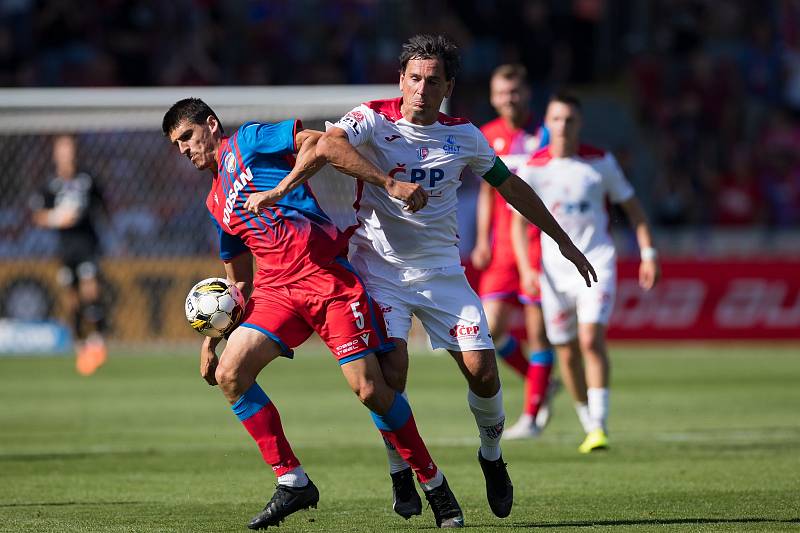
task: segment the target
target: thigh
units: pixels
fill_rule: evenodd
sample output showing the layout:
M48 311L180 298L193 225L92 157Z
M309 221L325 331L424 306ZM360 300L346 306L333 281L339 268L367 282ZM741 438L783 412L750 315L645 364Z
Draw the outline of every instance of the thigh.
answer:
M380 307L372 298L348 262L342 259L307 277L297 288L292 290L292 298L298 307L305 303L306 307L304 312L310 325L327 345L341 365L363 357L371 353L383 353L395 347L388 339L386 327Z
M506 333L509 329L511 318L514 316L515 308L514 304L507 300L503 299L483 299L482 303L492 335L496 338Z
M469 285L463 273L440 275L412 284L419 301L415 312L429 336L433 348L443 348L453 351L461 352L485 350L495 350L489 330L488 322L479 298Z
M608 270L598 271L598 282L589 287L582 286L578 292L577 303L577 318L579 323L584 324L598 324L607 325L610 320L614 305L616 292L616 279L615 270Z
M247 303L243 320L238 329L250 329L255 330L276 343L281 349L281 355L289 358L293 357L293 349L307 340L313 331L311 327L299 312L294 302L289 297L287 288L259 287L254 290Z
M577 337L576 297L569 291L560 291L555 289L547 275L540 276L542 299L542 310L547 338L554 345L565 344Z
M380 269L373 265L358 254L353 255L351 267L365 286L369 294L379 306L384 319L388 337L392 339L400 339L407 342L412 323L412 311L415 304L408 298L411 294L407 288L396 279L390 279L388 273L392 272L391 268Z
M230 377L229 389L225 391L230 400L234 401L250 387L260 372L269 362L284 354L281 345L270 337L256 329L240 327L234 330L230 335L220 359L216 372L219 382L219 376L226 375Z

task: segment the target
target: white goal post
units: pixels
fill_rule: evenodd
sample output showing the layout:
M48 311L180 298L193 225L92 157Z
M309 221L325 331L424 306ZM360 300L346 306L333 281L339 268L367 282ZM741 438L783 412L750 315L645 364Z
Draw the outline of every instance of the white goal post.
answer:
M162 116L173 103L187 97L200 97L219 115L227 134L248 120L269 122L299 117L307 128L324 129L326 121L334 121L364 101L400 96L398 86L392 85L246 87L99 88L79 89L0 89L0 203L0 289L6 297L0 302L0 319L38 320L53 316L68 320L56 283L55 234L32 225L28 202L34 192L43 188L53 172L52 155L53 135L68 133L76 136L79 169L92 175L101 188L108 212L99 225L103 254L102 270L109 287L111 338L123 341L195 339L181 312L186 292L197 280L222 273L217 253L218 239L204 207L211 174L198 172L164 137L161 131ZM310 183L324 208L341 228L355 220L352 208L355 180L327 169Z
M348 110L365 101L399 96L398 86L388 85L208 87L55 89L47 88L17 89L0 89L0 133L52 133L64 131L141 130L159 131L163 114L174 102L187 97L200 97L218 114L225 126L237 125L248 120L275 121L293 117L309 120L338 118Z

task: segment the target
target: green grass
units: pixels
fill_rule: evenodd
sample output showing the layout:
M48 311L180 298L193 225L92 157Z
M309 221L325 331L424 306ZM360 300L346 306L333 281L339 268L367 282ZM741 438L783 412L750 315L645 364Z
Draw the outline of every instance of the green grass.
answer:
M515 486L515 508L510 518L498 520L488 510L476 456L476 429L466 406L464 382L447 356L420 355L412 358L409 394L420 429L464 508L467 525L477 531L555 530L560 531L749 531L798 530L800 521L800 349L797 345L686 345L616 346L613 351L612 448L606 453L582 456L575 452L581 438L578 422L565 392L556 397L554 420L539 440L504 444L504 452ZM194 354L112 355L109 363L90 379L75 375L71 358L0 358L0 531L240 531L273 490L274 477L219 393L200 379ZM289 517L279 531L399 531L432 529L431 510L407 522L393 514L383 448L366 412L348 390L333 359L313 350L301 350L294 361L278 360L263 373L260 382L279 409L293 447L321 491L320 508ZM503 374L508 418L512 422L520 411L521 383L514 375Z

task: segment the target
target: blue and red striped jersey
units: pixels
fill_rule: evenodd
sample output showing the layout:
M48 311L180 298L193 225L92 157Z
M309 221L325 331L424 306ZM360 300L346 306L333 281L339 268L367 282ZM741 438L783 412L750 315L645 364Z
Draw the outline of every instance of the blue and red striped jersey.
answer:
M255 285L281 286L302 278L346 252L347 239L320 207L307 184L294 189L275 205L265 209L256 215L243 209L249 193L273 189L292 170L294 163L296 133L302 126L299 120L288 120L272 124L249 122L241 126L232 136L223 138L217 153L218 169L205 203L219 232L221 257L225 262L248 250L256 257L257 270Z

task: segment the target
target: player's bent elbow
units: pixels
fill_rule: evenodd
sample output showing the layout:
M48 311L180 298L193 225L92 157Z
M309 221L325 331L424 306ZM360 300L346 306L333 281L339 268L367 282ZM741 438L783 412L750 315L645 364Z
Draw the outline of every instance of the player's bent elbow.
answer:
M343 137L336 131L344 133L343 131L337 128L333 128L333 129L323 134L316 143L316 153L318 157L323 157L325 160L330 162L336 159L341 150L342 143L350 144L346 137Z
M327 161L329 161L332 155L332 144L334 144L330 138L329 134L325 132L318 140L316 144L316 155L323 158Z

